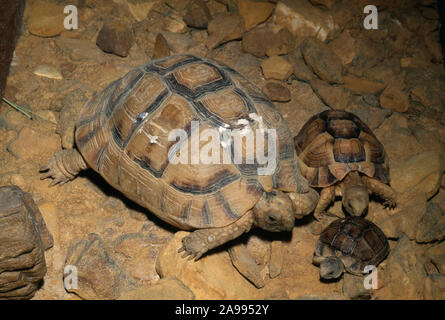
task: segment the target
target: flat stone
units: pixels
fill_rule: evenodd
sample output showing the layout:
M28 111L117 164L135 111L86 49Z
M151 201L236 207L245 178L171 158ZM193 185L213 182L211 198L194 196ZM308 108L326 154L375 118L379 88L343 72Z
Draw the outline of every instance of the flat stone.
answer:
M213 49L223 43L233 40L239 39L242 37L244 30L244 23L242 19L239 15L235 14L225 13L221 13L216 15L215 15L208 25L208 29L209 37L207 40L206 45L209 49Z
M285 80L293 73L293 68L291 64L285 59L279 56L274 56L265 60L261 63L261 67L265 78L268 79Z
M142 286L124 293L117 300L194 300L194 294L179 280L175 278L171 277L166 277L168 278L161 279L155 284L151 286Z
M342 67L342 63L339 57L323 42L313 37L309 37L304 39L301 45L301 50L304 60L311 68L316 75L329 83L343 83Z
M43 77L58 80L62 80L63 78L61 73L55 67L48 65L39 65L34 69L33 73L41 77Z
M154 47L152 59L156 59L169 56L170 54L170 49L169 49L167 41L163 35L159 33L156 37L155 45Z
M315 92L316 92L323 102L332 108L339 110L343 110L347 107L350 95L348 91L343 88L345 87L340 86L336 86L330 85L326 82L322 80L318 79L311 79L310 83Z
M270 100L273 101L286 102L291 100L291 94L288 88L287 88L281 84L281 83L268 81L264 87L263 91Z
M244 21L246 30L249 30L260 23L264 22L272 13L275 7L272 3L248 0L238 0L238 11Z
M381 83L382 82L368 80L363 78L359 78L351 75L343 76L344 82L344 86L354 94L361 94L361 95L370 93L373 94L377 94L385 88L385 84Z
M329 48L341 59L343 65L346 65L352 62L356 56L355 47L355 38L351 37L348 31L344 31L340 36L332 41L328 43Z
M387 109L391 109L398 112L405 112L408 110L410 102L407 94L400 89L394 86L387 86L380 96L380 103L381 107Z
M30 3L29 11L30 15L27 22L28 29L30 33L37 36L46 37L51 37L59 35L63 31L65 30L64 25L64 21L65 17L64 12L64 7L53 2L43 1L36 1Z
M277 3L273 17L273 21L280 26L287 27L292 34L299 37L307 37L312 36L316 37L322 41L324 41L332 37L335 30L335 27L333 19L331 15L325 11L312 5L306 0L282 0Z

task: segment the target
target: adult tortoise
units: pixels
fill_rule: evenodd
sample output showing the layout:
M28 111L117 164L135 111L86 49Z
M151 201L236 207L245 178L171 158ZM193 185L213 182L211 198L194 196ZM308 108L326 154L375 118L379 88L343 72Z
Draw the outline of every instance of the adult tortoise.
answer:
M346 111L336 110L328 110L315 115L308 120L294 139L294 143L302 173L312 187L322 188L319 200L314 212L314 216L318 221L323 217L326 209L334 199L336 195L342 196L343 206L348 213L355 216L365 215L369 202L369 192L373 192L385 200L385 206L392 208L396 206L396 193L388 184L390 180L389 175L388 159L382 144L378 140L372 132L370 128L355 115Z
M339 278L345 270L350 273L356 275L361 275L366 272L365 267L369 265L376 267L389 254L389 246L387 238L381 230L373 223L361 217L348 217L345 219L338 219L333 222L321 233L316 245L313 258L313 263L320 266L320 277L327 280Z
M314 208L318 199L318 193L308 186L307 180L300 173L290 131L283 118L274 106L261 92L238 73L226 66L192 55L176 55L151 61L132 70L122 78L115 81L85 105L76 124L75 140L78 150L70 149L57 152L51 159L42 178L53 177L52 184L64 183L74 178L80 170L90 167L96 171L112 186L165 221L181 229L194 231L184 238L181 251L185 251L184 256L198 259L207 251L241 235L255 226L271 231L291 230L294 225L294 219L310 213ZM227 139L227 131L240 135L258 130L264 133L263 140L267 155L277 155L270 162L275 163L274 170L259 176L259 169L265 169L268 164L257 156L258 148L252 148L247 139L241 139L241 156L235 161L235 134ZM216 133L217 148L212 144L211 153L205 142L209 140L208 129ZM176 129L182 129L184 139L169 141L169 134ZM218 155L209 163L193 160L196 155ZM174 158L179 159L189 151L192 155L188 161L168 161Z

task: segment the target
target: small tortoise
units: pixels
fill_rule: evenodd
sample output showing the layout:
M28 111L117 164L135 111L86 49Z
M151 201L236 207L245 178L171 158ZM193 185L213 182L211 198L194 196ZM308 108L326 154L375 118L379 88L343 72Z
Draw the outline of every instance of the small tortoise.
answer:
M383 147L366 124L353 114L345 111L335 110L327 110L316 115L309 119L294 139L294 143L302 173L308 180L310 186L322 188L319 201L314 212L314 217L319 221L323 216L326 209L334 199L336 195L343 196L342 200L345 210L350 214L356 216L365 216L369 201L369 192L373 192L385 200L385 206L392 208L396 206L396 193L388 184L390 180L389 176L388 159Z
M313 211L318 199L318 193L308 186L307 180L301 175L289 128L281 115L269 100L255 87L234 70L206 59L191 55L177 55L155 60L132 70L122 78L115 81L85 105L77 121L75 136L77 148L59 151L51 159L42 178L53 177L52 184L64 183L74 178L80 170L90 167L100 174L107 182L126 196L149 210L161 219L181 229L194 231L183 239L184 256L198 259L207 251L241 235L255 226L271 231L288 231L293 228L295 218L303 216ZM274 129L276 133L275 150L267 149L276 155L276 169L269 174L259 175L258 169L265 167L256 156L249 165L244 155L242 163L234 161L233 152L231 158L207 164L192 161L172 163L170 157L193 149L193 136L201 136L201 156L204 149L202 136L208 128L220 133L230 130L248 131ZM169 138L169 133L182 128L185 136L180 146ZM221 155L231 146L230 140L221 140L217 150ZM256 155L244 139L242 150Z
M348 217L345 219L338 219L331 223L321 234L315 248L313 260L313 263L320 266L320 277L323 279L335 279L340 277L345 270L350 273L356 275L363 275L366 266L371 265L376 267L389 254L389 246L388 241L384 233L373 223L361 217Z
M4 186L0 188L0 299L30 299L38 288L40 283L47 271L44 254L44 250L49 248L53 245L53 240L51 235L47 229L42 216L38 208L34 202L30 194L24 192L16 186Z

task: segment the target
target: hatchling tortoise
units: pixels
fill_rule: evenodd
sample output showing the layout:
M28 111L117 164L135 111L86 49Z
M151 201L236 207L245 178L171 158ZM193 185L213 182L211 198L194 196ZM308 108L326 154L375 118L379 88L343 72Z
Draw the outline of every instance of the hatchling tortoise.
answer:
M76 126L75 139L78 151L74 149L61 150L52 157L42 178L50 177L54 179L51 184L64 183L74 178L80 170L90 167L100 174L107 182L126 196L149 210L161 219L180 229L195 230L183 239L183 245L179 251L185 251L184 256L198 259L207 251L241 235L255 226L271 231L288 231L293 228L295 218L309 214L314 208L318 199L318 193L308 186L307 180L301 175L289 128L281 115L269 100L259 90L231 68L193 55L176 55L154 60L132 70L122 78L115 81L85 105L79 116ZM242 150L246 151L241 161L234 161L234 153L223 161L218 156L214 162L194 161L192 157L204 153L207 145L198 142L198 153L195 148L194 136L203 136L208 128L221 135L228 130L242 132L259 130L266 133L264 139L268 154L276 154L274 171L260 176L258 170L267 166L247 144L247 139L242 139ZM222 137L214 153L220 155L233 149L234 143ZM171 131L183 129L183 136L178 141L169 139ZM168 160L186 155L189 149L193 160L172 162ZM276 130L275 144L268 144L274 133L268 129ZM248 151L252 157L250 163L246 162Z
M345 270L350 273L356 275L363 275L366 266L371 265L376 267L389 254L389 246L387 238L380 228L373 223L361 217L349 217L342 219L338 219L331 223L321 234L316 245L312 262L320 267L320 277L327 280L339 278Z
M369 202L369 192L374 193L385 200L384 206L391 208L396 207L396 192L387 184L390 182L389 175L388 159L382 144L378 140L369 127L354 114L339 110L327 110L316 115L309 119L294 139L294 143L302 173L307 179L311 187L321 188L320 198L314 212L314 217L318 220L324 217L325 210L334 199L336 195L342 196L343 206L348 214L356 216L362 216L366 214Z
M41 213L32 198L30 194L24 192L16 186L4 186L0 188L0 299L28 299L33 297L47 271L44 254L44 250L50 248L53 243L52 237L47 229Z

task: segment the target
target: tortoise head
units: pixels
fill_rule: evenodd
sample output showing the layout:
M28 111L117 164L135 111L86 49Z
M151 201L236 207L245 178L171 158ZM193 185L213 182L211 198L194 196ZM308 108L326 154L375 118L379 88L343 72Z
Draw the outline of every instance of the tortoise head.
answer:
M285 231L291 231L294 226L295 218L292 201L290 199L283 191L273 190L270 192L264 192L262 197L256 204L253 209L255 220L255 225L265 230L274 232Z
M340 277L343 274L344 270L344 265L342 261L337 257L333 256L329 256L322 260L320 264L320 278L327 280L336 279Z
M343 206L348 213L353 216L364 216L368 207L369 201L369 197L368 190L362 185L356 185L350 186L345 187L343 196L342 200Z

